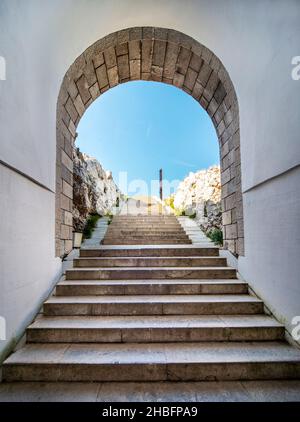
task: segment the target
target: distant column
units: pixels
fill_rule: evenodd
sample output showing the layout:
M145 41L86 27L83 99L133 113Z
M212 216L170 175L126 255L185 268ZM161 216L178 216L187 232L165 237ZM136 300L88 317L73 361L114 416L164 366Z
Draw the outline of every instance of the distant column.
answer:
M163 171L161 168L159 171L159 183L160 197L161 201L163 198Z

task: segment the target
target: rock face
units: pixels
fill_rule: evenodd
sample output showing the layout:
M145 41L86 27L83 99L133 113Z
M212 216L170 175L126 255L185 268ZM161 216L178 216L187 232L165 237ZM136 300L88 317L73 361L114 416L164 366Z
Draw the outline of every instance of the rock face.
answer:
M120 191L114 181L111 172L105 171L97 160L84 153L80 152L79 148L74 148L74 173L73 196L73 223L75 231L82 231L84 227L87 218L89 214L97 213L100 215L104 215L107 213L112 211L114 207L120 203L122 196Z
M221 199L221 191L220 170L220 166L212 166L205 170L201 170L195 173L190 173L179 185L174 197L174 208L180 212L185 212L186 215L192 215L196 214L196 219L206 233L213 228L222 228Z

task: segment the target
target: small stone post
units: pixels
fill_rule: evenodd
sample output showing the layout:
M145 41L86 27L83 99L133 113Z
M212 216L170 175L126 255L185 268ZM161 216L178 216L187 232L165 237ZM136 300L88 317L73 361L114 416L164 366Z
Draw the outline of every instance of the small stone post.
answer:
M161 203L159 205L159 214L162 214L162 208L163 192L163 172L161 168L159 171L159 187L160 197Z
M163 172L161 168L159 171L159 184L160 198L162 202L163 199Z

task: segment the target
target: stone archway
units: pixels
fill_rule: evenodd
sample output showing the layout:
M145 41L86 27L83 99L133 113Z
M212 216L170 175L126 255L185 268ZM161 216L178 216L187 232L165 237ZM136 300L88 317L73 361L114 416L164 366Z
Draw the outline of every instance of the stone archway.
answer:
M208 49L192 38L177 31L163 28L143 27L134 27L113 33L96 42L82 53L69 68L63 80L59 95L57 107L57 149L56 172L56 254L60 257L72 249L72 204L73 182L73 163L72 152L78 123L85 111L94 100L107 90L121 83L134 80L148 80L168 83L182 89L194 97L207 112L213 121L219 139L222 193L223 229L225 247L238 256L244 254L243 211L241 183L239 116L237 97L229 75L219 59Z

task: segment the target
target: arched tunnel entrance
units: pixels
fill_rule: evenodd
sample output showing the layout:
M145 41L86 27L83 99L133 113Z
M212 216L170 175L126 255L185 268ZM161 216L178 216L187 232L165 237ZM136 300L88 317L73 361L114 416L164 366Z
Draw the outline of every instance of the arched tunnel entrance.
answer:
M71 250L73 233L72 217L73 167L72 151L78 123L90 104L109 89L119 84L134 80L158 81L176 86L191 95L207 112L211 118L216 130L219 142L222 192L222 210L224 246L236 255L244 255L243 210L241 187L241 180L239 116L237 97L229 75L219 59L208 49L192 38L177 31L163 28L143 27L135 27L113 33L101 39L85 50L70 67L65 76L60 90L57 107L57 149L56 172L56 254L60 257Z

